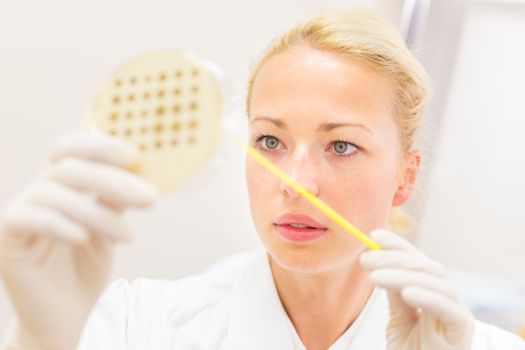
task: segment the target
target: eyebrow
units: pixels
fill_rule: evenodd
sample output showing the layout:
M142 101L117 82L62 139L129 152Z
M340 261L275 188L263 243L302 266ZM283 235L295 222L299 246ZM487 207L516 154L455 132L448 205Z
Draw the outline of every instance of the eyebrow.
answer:
M356 123L347 122L343 123L324 123L319 126L318 131L327 132L339 127L354 127L361 128L371 134L373 134L371 130L367 127L360 123ZM276 127L287 130L286 124L281 120L273 118L263 116L259 116L251 120L250 123L251 124L257 121L267 121L273 123Z

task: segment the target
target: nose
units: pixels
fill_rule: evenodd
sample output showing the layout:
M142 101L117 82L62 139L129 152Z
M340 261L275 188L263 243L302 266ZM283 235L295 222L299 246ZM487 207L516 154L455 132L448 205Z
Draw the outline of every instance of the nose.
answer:
M316 177L318 173L318 165L315 159L308 154L307 150L299 150L288 158L286 166L282 169L290 178L298 183L307 190L316 196L319 194L319 186ZM283 181L280 184L280 189L286 197L293 198L299 196L295 190Z

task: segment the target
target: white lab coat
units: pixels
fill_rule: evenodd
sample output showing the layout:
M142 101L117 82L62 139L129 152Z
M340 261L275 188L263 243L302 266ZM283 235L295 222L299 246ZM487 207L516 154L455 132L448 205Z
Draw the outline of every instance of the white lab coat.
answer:
M195 350L305 350L277 295L266 253L261 251L245 255L233 264L223 264L203 274L174 281L140 279L131 284L123 280L116 281L104 292L89 318L83 333L78 349L83 350L103 349L122 350L168 349ZM331 346L328 350L386 350L385 330L388 320L388 303L385 291L376 289L358 318L346 332ZM525 349L525 343L517 336L485 323L476 322L473 350Z

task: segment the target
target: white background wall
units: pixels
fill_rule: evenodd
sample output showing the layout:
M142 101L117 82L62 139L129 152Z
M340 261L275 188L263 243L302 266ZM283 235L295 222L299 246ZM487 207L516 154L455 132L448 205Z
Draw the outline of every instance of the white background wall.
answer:
M439 142L435 146L435 160L433 165L426 198L426 208L420 226L420 246L435 258L459 269L481 273L487 273L516 280L525 277L525 222L524 218L525 198L525 2L494 2L470 1L467 6L451 81L448 91L449 97L442 119Z
M216 1L108 0L74 1L66 0L31 1L21 0L0 0L0 157L2 164L0 175L0 205L2 209L46 163L49 148L57 137L79 128L82 116L102 81L120 62L153 49L186 48L191 49L221 65L238 91L242 91L251 65L273 37L319 7L367 2L397 24L401 10L402 0L354 1L321 0L255 1L231 0ZM136 227L137 238L132 244L120 249L114 275L130 278L141 276L156 278L174 278L197 272L222 256L256 246L258 241L250 220L243 175L243 154L222 144L214 159L199 174L172 196L165 198L151 211L129 213L129 219ZM11 313L4 291L0 289L0 334L5 327Z
M457 272L452 275L468 305L479 318L512 331L520 330L525 337L525 256L522 251L525 244L525 224L523 217L525 190L525 163L523 130L525 130L525 65L525 1L466 1L444 0L432 2L431 13L421 45L424 63L433 76L435 92L425 127L425 153L430 170L422 181L419 235L419 246L431 256L442 262L451 270Z

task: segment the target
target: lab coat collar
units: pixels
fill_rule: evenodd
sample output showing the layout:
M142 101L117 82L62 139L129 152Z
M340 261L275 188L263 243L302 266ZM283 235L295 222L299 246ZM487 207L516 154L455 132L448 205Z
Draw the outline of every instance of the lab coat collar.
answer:
M289 350L294 348L290 328L290 322L279 298L273 279L267 252L259 252L246 267L229 304L231 311L228 323L228 333L224 349L241 350L247 349L254 350ZM359 322L354 325L356 334L349 343L342 339L332 346L330 350L348 349L363 350L386 348L386 328L388 321L388 301L384 290L376 288L359 318Z
M202 312L174 335L177 340L175 348L180 349L205 350L289 350L294 349L292 333L290 327L290 322L277 293L268 259L267 251L261 251L254 254L242 268L231 291L226 298L208 313ZM388 317L388 303L385 292L381 290L375 290L360 318L359 326L355 329L356 333L348 342L343 339L332 346L329 350L357 350L386 349L385 333Z
M246 265L240 281L232 295L230 302L231 311L228 323L227 349L238 350L242 349L261 350L289 350L293 348L292 342L287 322L287 315L281 303L276 290L268 259L267 252L258 252L250 263Z

